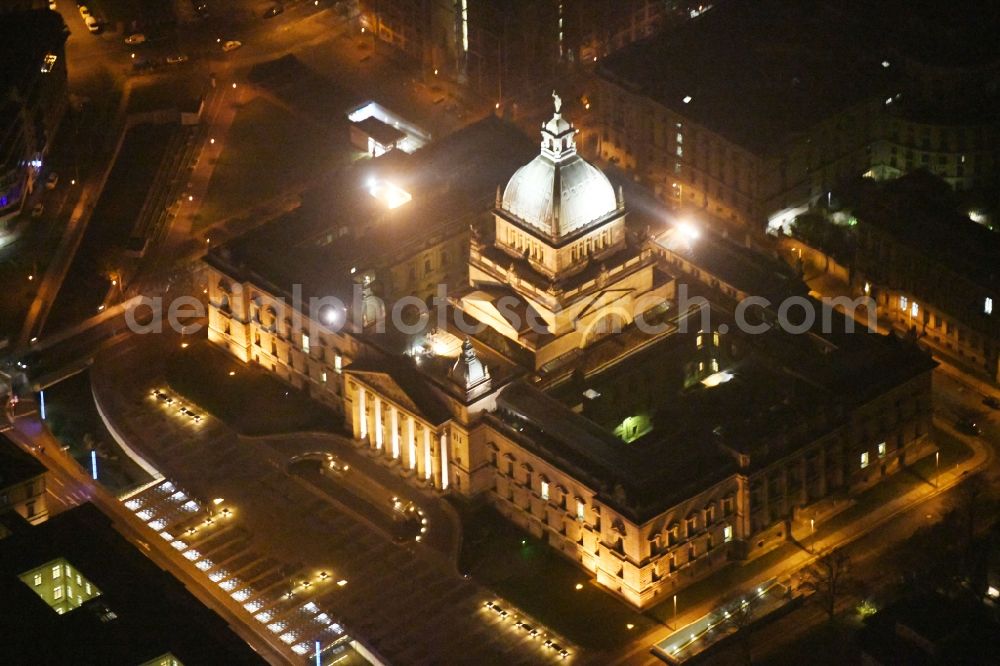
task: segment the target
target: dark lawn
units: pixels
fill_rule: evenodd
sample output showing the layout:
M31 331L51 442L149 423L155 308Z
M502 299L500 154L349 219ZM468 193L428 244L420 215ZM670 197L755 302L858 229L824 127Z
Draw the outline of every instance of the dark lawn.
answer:
M588 573L567 560L547 544L518 529L488 505L472 507L464 504L457 504L463 523L463 546L460 559L460 567L509 602L545 626L585 649L600 650L621 647L654 626L654 622L590 582ZM578 584L584 585L579 591L574 587ZM630 631L626 626L630 623L635 626Z
M282 382L264 370L243 363L203 340L192 344L186 349L178 349L169 360L167 366L167 381L171 388L198 407L218 418L242 434L252 436L304 431L319 431L340 432L344 429L341 420L328 408L310 399L305 393Z

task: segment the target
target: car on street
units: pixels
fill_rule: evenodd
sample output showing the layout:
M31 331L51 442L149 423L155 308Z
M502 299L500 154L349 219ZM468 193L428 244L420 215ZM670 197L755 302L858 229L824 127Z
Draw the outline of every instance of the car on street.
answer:
M243 44L239 41L235 40L229 40L222 43L222 48L224 52L230 52L240 48Z
M101 25L96 19L91 16L87 16L84 20L85 24L87 28L92 34L98 34L101 30Z
M58 182L59 178L58 173L54 172L50 172L46 180L45 184L45 188L49 190L53 190L56 186Z
M48 0L48 6L49 10L53 11L57 11L56 0Z
M169 64L180 64L188 61L189 57L184 54L176 54L167 57L165 61Z
M44 212L44 206L42 203L38 203L31 209L31 217L36 219L42 216Z
M1000 401L996 397L990 396L986 396L982 401L983 404L991 408L991 409L1000 410Z
M284 9L283 5L279 4L274 4L264 11L263 16L264 19L272 18L277 16L283 13Z
M978 422L970 417L957 420L955 428L966 435L975 436L981 435L981 428Z
M147 39L145 35L141 33L134 33L125 38L124 43L131 46L138 45L145 43Z

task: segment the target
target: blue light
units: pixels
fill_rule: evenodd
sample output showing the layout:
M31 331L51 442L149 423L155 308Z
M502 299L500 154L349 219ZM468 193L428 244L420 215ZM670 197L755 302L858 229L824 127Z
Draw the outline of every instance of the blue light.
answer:
M320 641L315 641L315 662L316 666L321 666L321 646Z
M46 420L46 413L45 402L44 391L39 391L40 416L43 421Z
M91 469L92 479L97 480L98 476L97 467L97 463L96 450L91 450Z

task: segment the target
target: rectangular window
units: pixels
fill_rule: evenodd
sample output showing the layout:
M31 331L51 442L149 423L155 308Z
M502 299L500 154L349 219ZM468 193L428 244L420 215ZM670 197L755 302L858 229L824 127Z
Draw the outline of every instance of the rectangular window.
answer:
M899 298L899 306L901 310L905 312L908 306L908 300L906 296L901 295Z
M878 454L879 458L885 458L887 450L886 442L882 442L878 444Z
M585 504L581 501L577 501L576 506L577 519L582 522L585 520Z
M730 542L733 537L733 529L731 525L724 526L723 534L725 542Z
M720 335L718 331L714 331L716 332L713 332L713 345L717 348L720 344Z
M63 590L62 586L55 586L53 593L53 599L58 600L63 597Z
M308 334L302 333L302 349L304 353L308 354L310 351L310 340Z
M62 567L59 565L54 565L51 570L52 578L57 580L61 576L62 572Z
M342 357L340 354L336 354L334 358L334 367L335 371L339 374L342 369Z
M919 314L919 306L917 302L913 301L911 305L911 307L910 312L912 317L917 317Z
M42 577L41 574L34 574L34 585L36 586L41 585L42 581Z
M984 301L984 314L992 314L993 308L993 299L990 297L986 297Z
M699 333L696 338L696 346L699 350L703 347L703 334Z
M549 500L549 482L542 480L540 483L540 488L541 496L543 500Z
M326 383L328 379L327 372L323 371L321 375L321 379L323 383Z
M869 454L866 450L866 452L861 453L860 460L860 466L862 469L866 468L869 464Z

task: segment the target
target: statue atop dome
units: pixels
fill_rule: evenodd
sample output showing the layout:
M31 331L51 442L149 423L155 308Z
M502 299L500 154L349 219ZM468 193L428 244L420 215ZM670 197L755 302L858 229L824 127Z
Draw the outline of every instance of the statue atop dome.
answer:
M554 89L552 95L554 106L554 110L557 115L561 113L561 109L562 101L560 97Z

